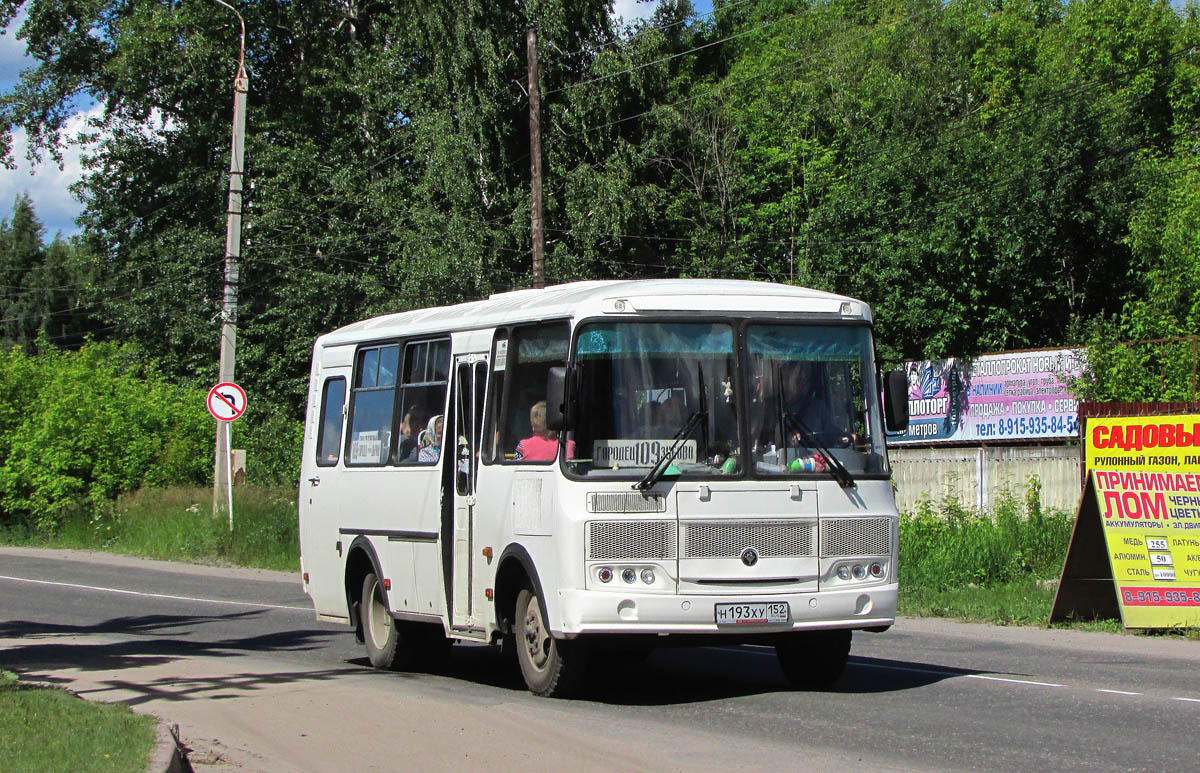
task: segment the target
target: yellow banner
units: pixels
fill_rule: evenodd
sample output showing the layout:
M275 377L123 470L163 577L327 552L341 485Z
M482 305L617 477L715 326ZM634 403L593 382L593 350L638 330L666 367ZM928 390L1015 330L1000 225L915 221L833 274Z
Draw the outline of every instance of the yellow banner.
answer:
M1094 478L1096 498L1122 615L1126 628L1200 626L1200 415L1088 419L1085 441L1086 463Z

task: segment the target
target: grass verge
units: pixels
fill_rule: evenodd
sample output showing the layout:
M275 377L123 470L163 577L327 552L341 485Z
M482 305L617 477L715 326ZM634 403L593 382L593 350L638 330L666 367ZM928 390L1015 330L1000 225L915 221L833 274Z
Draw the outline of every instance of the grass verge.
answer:
M156 720L152 717L134 714L126 705L87 702L62 689L37 687L18 683L13 673L0 671L0 771L123 771L146 770L155 739Z
M233 529L231 533L227 515L212 517L212 490L193 486L162 489L145 489L121 497L114 505L100 512L78 512L65 517L56 529L49 533L17 525L0 530L0 542L12 545L100 550L157 559L234 565L281 570L299 570L296 491L242 487L235 489Z

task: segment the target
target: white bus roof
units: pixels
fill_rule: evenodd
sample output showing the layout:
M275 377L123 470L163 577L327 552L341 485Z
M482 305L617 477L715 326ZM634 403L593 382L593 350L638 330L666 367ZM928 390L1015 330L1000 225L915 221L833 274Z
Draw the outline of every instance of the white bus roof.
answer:
M494 327L503 325L560 318L577 318L607 314L619 317L643 313L693 313L697 314L752 313L774 316L788 314L872 321L868 305L847 297L811 289L766 282L712 279L636 280L583 281L538 289L528 289L496 294L484 300L386 315L354 323L319 337L318 346L334 346L417 335Z

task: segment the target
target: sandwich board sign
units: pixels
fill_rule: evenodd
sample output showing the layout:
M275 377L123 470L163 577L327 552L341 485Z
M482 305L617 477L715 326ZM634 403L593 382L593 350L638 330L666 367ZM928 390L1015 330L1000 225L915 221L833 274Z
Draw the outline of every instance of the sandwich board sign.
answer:
M246 394L242 388L233 382L222 382L210 389L207 399L207 409L212 416L219 421L226 422L232 422L241 417L245 411L247 404Z
M1200 627L1200 415L1090 418L1084 438L1088 478L1049 622L1057 622L1073 618L1120 617L1126 628Z

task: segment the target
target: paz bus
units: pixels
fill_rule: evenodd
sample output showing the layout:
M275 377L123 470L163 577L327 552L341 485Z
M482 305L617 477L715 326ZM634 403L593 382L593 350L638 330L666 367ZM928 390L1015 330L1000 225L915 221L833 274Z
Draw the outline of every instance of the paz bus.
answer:
M827 688L845 668L853 630L881 632L894 623L897 598L897 522L884 435L907 424L907 388L903 373L876 368L871 310L860 300L762 281L682 280L586 281L499 294L478 302L404 312L361 321L317 338L313 351L299 495L300 572L318 618L352 626L375 668L410 669L445 657L453 641L499 643L514 653L530 691L556 697L578 689L594 652L622 648L641 653L674 644L757 643L773 646L786 677L797 687Z

